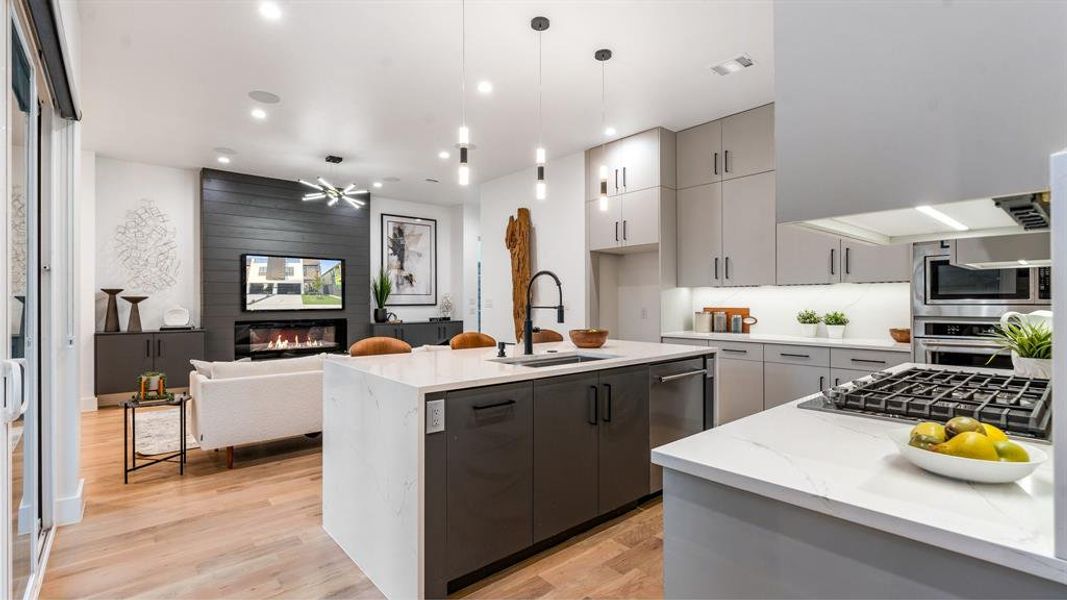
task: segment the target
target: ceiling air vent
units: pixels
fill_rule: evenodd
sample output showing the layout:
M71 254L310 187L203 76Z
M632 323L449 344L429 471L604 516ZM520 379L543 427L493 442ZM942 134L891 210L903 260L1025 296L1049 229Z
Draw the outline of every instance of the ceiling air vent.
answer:
M995 204L1003 210L1027 231L1041 229L1048 229L1050 225L1050 194L1046 192L1003 197L994 199Z
M716 73L724 76L741 70L745 68L753 66L754 62L748 54L742 54L714 66L710 68Z

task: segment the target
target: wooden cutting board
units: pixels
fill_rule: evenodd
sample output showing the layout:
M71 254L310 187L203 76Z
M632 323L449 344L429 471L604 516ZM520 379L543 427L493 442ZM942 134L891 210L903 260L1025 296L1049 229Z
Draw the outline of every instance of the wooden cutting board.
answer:
M727 315L727 329L729 329L729 325L733 315L740 315L743 320L751 316L749 307L706 307L702 310L706 313L725 312ZM743 322L742 333L750 333L750 324Z

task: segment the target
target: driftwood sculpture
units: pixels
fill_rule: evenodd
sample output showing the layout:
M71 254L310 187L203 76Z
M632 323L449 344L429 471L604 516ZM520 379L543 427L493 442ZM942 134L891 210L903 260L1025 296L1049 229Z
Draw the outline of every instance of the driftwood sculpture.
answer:
M513 315L515 339L518 343L522 334L526 308L526 291L531 278L531 248L532 226L529 208L519 208L516 216L509 217L505 242L511 256L511 271L513 290Z

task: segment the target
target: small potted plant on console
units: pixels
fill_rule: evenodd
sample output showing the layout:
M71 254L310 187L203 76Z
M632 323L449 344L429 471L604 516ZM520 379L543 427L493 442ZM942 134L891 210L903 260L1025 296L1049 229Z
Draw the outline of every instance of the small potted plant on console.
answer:
M389 296L392 290L392 283L388 274L384 269L380 269L379 274L372 281L372 294L377 306L374 310L374 323L384 323L388 321L388 313L385 307Z
M1043 323L1026 321L1019 319L1007 319L996 326L992 334L1001 349L997 354L1006 350L1010 351L1015 374L1024 377L1031 378L1052 379L1052 330Z
M796 317L798 322L801 326L802 335L806 337L817 337L818 325L823 319L813 310L807 309L799 312Z
M826 326L829 338L836 339L841 339L844 335L845 327L850 321L843 312L837 311L833 311L823 315L823 320Z

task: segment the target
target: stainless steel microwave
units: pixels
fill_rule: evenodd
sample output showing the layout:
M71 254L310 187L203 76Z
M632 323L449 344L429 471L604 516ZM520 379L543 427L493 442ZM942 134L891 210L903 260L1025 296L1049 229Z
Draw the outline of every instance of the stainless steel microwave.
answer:
M1051 271L1049 267L1029 267L990 269L971 269L951 264L950 249L945 241L915 245L914 253L915 259L912 285L913 315L944 315L985 317L997 317L1007 310L1034 310L1035 306L1051 304Z

